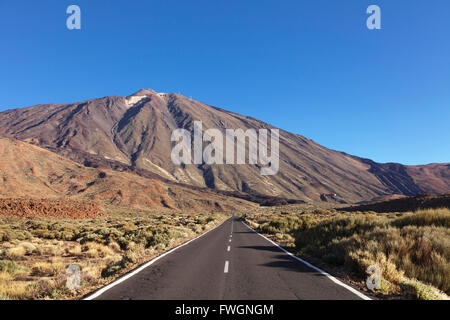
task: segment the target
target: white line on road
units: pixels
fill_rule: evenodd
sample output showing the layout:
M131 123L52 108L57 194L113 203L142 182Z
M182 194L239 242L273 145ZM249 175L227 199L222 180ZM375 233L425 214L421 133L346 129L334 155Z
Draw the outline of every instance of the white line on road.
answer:
M228 273L229 263L229 261L225 261L224 272L224 273Z
M233 222L234 218L233 220L234 216L234 212L233 214L233 217L231 221L231 233L233 233Z
M229 242L233 241L231 240L233 239L229 239Z
M230 249L230 246L228 246L227 250L229 253Z
M242 222L247 228L259 235L277 247L282 251L289 255L293 258L301 262L311 268L326 276L327 277L332 281L338 285L339 285L345 288L364 300L373 300L362 293L337 279L328 273L304 260L296 256L290 252L286 250L273 241L256 231L246 224L247 223Z

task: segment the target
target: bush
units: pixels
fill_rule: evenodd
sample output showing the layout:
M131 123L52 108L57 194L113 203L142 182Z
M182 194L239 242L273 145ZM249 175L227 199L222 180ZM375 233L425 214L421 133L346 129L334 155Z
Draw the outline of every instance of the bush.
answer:
M353 236L356 234L364 234L364 233L372 230L377 227L384 228L387 224L387 220L379 217L369 215L365 216L361 216L355 216L340 218L334 218L322 221L316 225L305 229L301 229L296 232L296 238L295 243L297 248L302 248L308 245L312 245L319 248L327 246L334 241Z
M450 228L450 209L428 209L426 210L420 210L414 213L410 213L402 217L395 219L392 223L393 226L401 228L407 226L432 226Z
M310 228L318 222L313 216L309 215L304 215L297 217L292 217L278 218L270 221L258 227L258 231L263 233L272 234L283 233L292 234L297 232L301 232Z
M15 240L23 241L24 240L28 240L32 238L32 237L31 233L26 230L21 230L13 229L8 226L4 225L5 226L0 226L0 243L3 242L7 242Z
M10 249L5 250L4 255L9 258L11 259L15 259L20 258L26 255L27 252L25 248L21 246L17 246L19 247L8 248Z
M24 242L19 244L19 246L23 247L25 250L27 255L31 255L32 254L37 253L37 247L33 244L29 242Z
M16 262L8 260L0 260L0 272L6 272L10 274L14 274L22 272L29 272L29 269L26 268L17 264Z
M62 273L64 265L60 262L38 262L33 265L32 269L32 273L35 275L40 276L55 276Z

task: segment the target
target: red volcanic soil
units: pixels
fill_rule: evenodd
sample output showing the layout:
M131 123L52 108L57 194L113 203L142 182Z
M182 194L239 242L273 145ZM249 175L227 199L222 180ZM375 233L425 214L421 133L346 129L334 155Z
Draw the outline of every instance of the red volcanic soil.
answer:
M107 215L98 204L90 202L83 202L68 200L41 200L19 199L0 199L0 216L9 216L29 218L43 217L46 218L65 218L74 219L95 218L105 216Z

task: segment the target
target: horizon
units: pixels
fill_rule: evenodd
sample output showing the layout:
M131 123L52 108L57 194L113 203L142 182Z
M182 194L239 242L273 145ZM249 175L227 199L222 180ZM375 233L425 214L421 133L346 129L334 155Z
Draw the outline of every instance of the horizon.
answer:
M22 1L0 3L0 33L9 50L1 51L0 98L0 111L52 103L70 103L114 95L127 96L142 88L151 88L157 91L178 93L202 102L261 120L283 130L304 136L325 147L382 163L399 163L407 165L422 165L434 163L449 163L450 157L448 121L450 117L450 60L450 32L446 26L450 20L450 3L440 0L432 4L412 4L407 1L349 1L343 4L326 1L287 1L281 5L271 1L241 3L236 1L210 3L203 0L193 4L184 1L148 3L139 0L131 4L121 1L110 3L103 1L91 2L83 0L75 2L82 10L82 30L67 30L65 23L69 1L30 3ZM382 9L382 30L368 30L365 26L367 6L376 3Z

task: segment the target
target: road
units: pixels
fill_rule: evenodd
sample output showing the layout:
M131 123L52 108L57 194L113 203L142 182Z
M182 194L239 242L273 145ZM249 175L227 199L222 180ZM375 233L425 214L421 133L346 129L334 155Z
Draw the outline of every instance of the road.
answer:
M212 231L167 255L120 283L111 287L95 298L106 300L186 299L193 300L201 299L228 300L313 300L317 299L336 300L361 299L362 296L335 282L325 275L297 260L249 228L237 218L232 217Z

